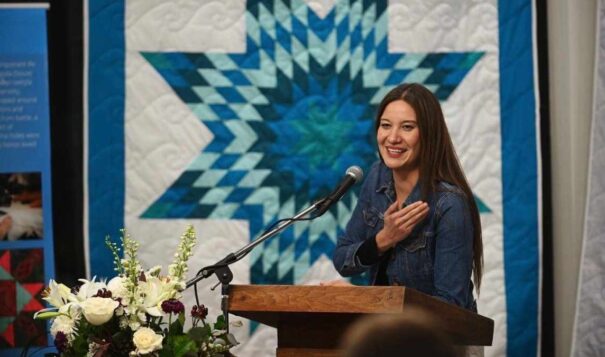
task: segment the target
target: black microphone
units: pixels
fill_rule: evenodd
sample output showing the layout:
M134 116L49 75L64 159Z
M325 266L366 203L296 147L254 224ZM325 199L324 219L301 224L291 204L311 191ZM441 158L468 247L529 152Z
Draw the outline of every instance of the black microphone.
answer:
M346 170L346 174L340 182L336 189L325 198L318 203L318 209L315 217L318 217L322 215L350 189L354 184L363 179L363 173L362 169L357 166L351 166Z

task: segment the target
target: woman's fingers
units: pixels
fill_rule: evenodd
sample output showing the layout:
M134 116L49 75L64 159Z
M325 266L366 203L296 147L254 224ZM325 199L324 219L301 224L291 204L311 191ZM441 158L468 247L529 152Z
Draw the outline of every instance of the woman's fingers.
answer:
M395 220L393 214L397 212L397 202L392 203L387 209L384 214L384 222L387 227L394 224Z
M421 201L417 201L396 212L391 216L397 221L408 220L418 212L427 208L428 208L428 203Z
M404 230L408 230L410 231L421 221L428 215L429 210L428 205L424 205L424 206L419 207L419 209L411 212L411 217L410 217L406 220L403 221L402 227Z
M403 216L407 214L418 207L424 204L427 204L422 201L416 201L409 205L407 205L400 209L399 208L397 201L396 201L388 207L384 214L385 217L390 216L394 219L396 219Z
M428 203L418 201L411 205L406 207L406 212L402 212L395 220L395 225L404 233L409 233L414 227L418 222L425 218L429 211Z
M426 205L426 203L422 201L417 201L407 206L396 212L397 214L397 218L402 217L417 209L423 205Z
M417 201L399 210L396 202L389 206L385 212L384 217L384 226L383 231L391 245L396 243L406 238L412 231L417 224L428 215L429 209L427 202Z

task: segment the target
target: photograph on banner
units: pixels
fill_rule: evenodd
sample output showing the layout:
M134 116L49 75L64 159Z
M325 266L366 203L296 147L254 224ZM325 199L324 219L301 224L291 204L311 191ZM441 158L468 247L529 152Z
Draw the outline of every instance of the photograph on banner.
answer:
M43 239L43 232L42 196L41 181L41 172L20 173L14 172L12 173L0 173L0 240L5 241L10 241L32 239Z

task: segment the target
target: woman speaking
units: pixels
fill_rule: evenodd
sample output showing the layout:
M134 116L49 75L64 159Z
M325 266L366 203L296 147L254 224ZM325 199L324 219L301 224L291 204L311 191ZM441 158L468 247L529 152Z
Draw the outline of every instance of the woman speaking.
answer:
M381 160L373 165L361 189L357 205L343 235L338 239L333 258L334 266L342 276L352 276L369 270L372 285L403 285L476 312L476 304L473 295L473 279L479 291L482 271L482 241L480 217L477 206L454 149L439 102L429 90L418 84L403 84L390 91L380 104L375 123L378 152Z

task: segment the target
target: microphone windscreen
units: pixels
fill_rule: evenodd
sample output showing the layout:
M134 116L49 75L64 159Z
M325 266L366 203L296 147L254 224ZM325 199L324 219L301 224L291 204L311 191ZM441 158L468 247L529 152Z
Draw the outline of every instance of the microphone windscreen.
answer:
M363 178L363 171L360 167L356 166L350 166L346 171L346 175L348 175L354 178L355 182L360 182Z

